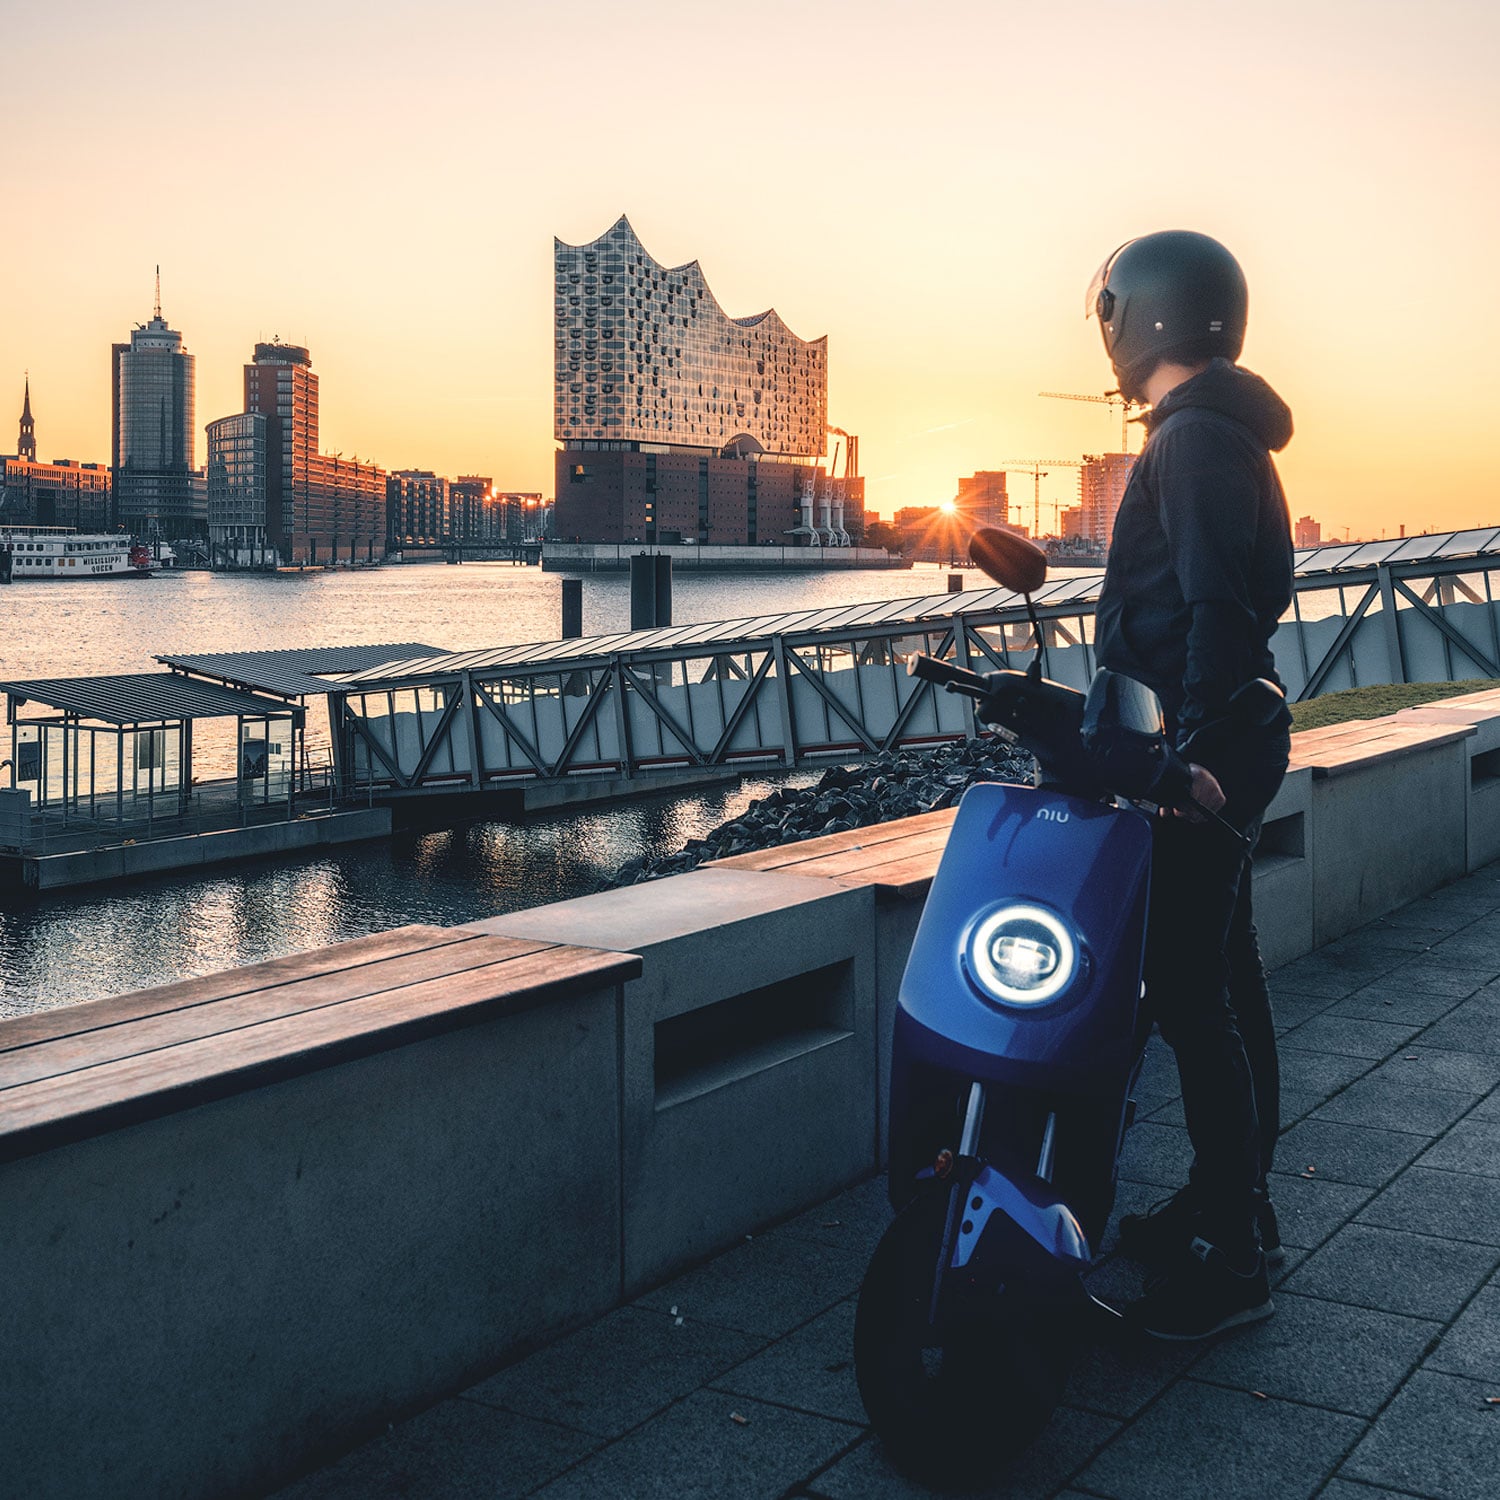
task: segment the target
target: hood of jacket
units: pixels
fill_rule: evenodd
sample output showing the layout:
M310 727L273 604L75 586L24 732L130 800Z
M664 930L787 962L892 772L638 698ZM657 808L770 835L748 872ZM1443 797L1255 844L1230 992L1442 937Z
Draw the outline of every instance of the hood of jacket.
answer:
M1150 432L1169 417L1181 411L1194 408L1211 410L1236 420L1247 428L1271 451L1278 451L1285 447L1294 432L1291 410L1263 378L1223 358L1215 358L1205 370L1171 390L1143 420Z

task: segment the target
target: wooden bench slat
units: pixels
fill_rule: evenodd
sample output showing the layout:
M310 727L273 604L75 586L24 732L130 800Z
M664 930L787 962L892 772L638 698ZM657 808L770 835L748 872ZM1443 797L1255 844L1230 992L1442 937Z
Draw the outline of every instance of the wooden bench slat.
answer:
M9 1160L99 1132L136 1123L462 1027L531 1008L583 988L610 985L639 976L642 965L639 956L577 947L555 947L351 1002L288 1017L17 1087L0 1095L0 1160Z
M796 873L833 878L856 875L894 861L941 851L946 847L951 829L944 828L898 840L890 841L867 848L845 850L802 863L796 868Z
M541 951L557 945L529 939L477 935L472 941L426 949L208 1003L202 1003L0 1054L0 1092L41 1080L215 1036L327 1006L352 1003L366 997Z
M836 834L822 836L706 863L704 868L731 868L761 870L782 869L853 849L864 850L886 843L898 842L934 829L948 830L956 814L956 809L948 808Z
M111 997L73 1003L50 1010L0 1021L0 1055L11 1049L128 1022L191 1005L202 1004L399 955L472 940L481 935L470 930L413 924L389 931L246 966Z
M836 883L849 887L874 886L878 900L913 900L926 895L940 863L942 851L938 850L895 860L859 873L835 877Z

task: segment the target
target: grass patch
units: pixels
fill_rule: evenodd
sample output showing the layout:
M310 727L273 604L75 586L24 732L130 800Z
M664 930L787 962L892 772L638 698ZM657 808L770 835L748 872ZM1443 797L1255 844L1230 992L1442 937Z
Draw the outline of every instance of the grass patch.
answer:
M1412 707L1435 702L1455 696L1498 688L1500 684L1490 679L1470 679L1454 682L1435 682L1408 684L1378 685L1336 692L1291 705L1294 732L1350 721L1382 717Z

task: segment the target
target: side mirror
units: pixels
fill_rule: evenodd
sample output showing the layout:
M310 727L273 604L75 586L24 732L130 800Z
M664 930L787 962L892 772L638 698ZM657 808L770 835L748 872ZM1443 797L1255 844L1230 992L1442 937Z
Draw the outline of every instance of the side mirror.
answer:
M994 581L1015 592L1025 595L1033 593L1045 584L1047 573L1047 555L1031 541L1015 533L995 527L979 527L969 542L970 560Z

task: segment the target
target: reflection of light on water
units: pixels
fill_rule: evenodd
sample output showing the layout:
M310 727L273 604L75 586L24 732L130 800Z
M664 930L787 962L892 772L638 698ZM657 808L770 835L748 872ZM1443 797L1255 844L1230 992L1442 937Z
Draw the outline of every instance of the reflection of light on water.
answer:
M412 923L450 925L587 893L634 855L670 853L738 814L778 784L807 784L817 773L800 773L781 783L759 778L731 788L674 799L643 799L577 815L553 815L525 825L477 823L459 829L399 834L389 841L355 846L313 860L277 859L252 862L232 871L168 877L51 897L0 915L0 1017L201 975Z

